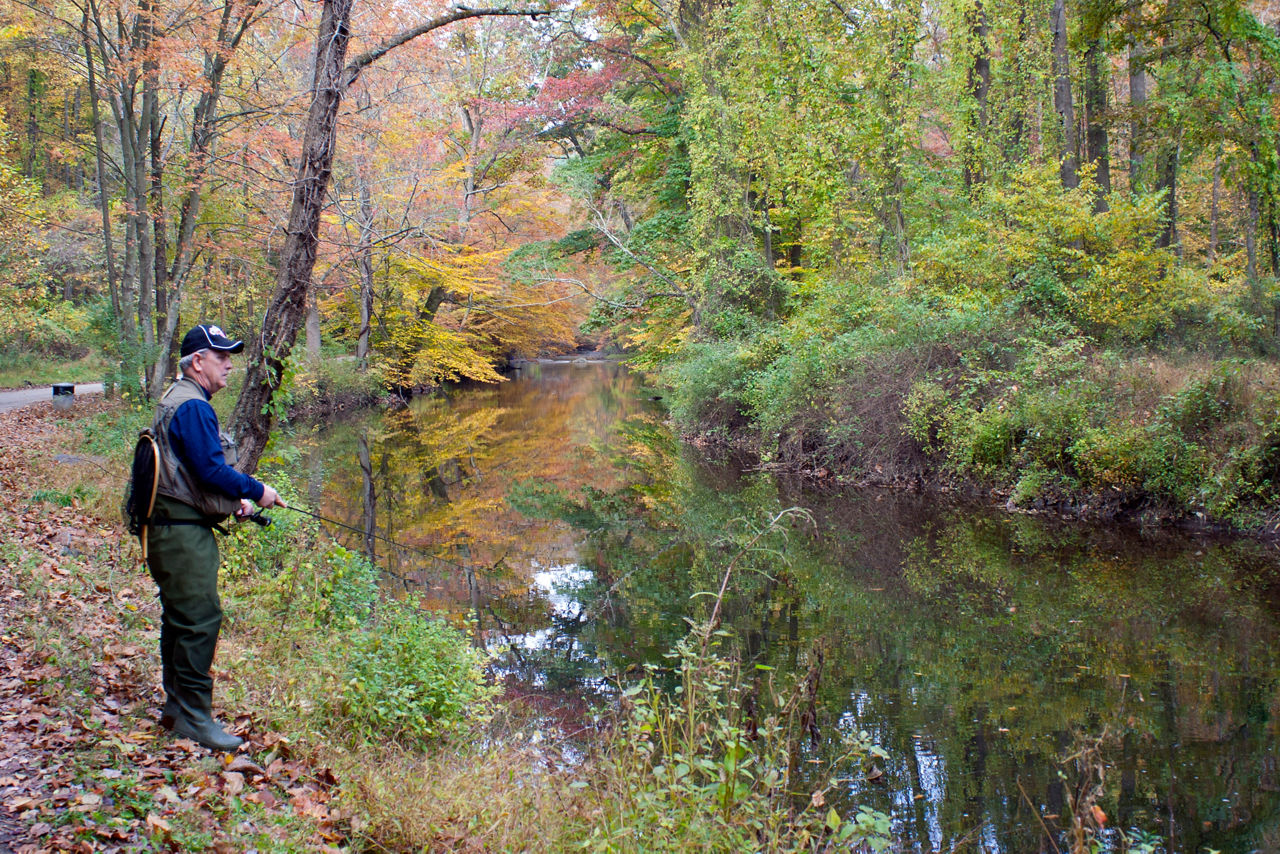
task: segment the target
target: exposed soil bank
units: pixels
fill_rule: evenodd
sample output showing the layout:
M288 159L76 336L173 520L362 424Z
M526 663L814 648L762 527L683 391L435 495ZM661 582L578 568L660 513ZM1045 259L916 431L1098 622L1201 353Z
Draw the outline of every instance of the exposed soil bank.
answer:
M940 345L928 349L873 354L794 401L770 399L750 407L724 390L704 394L702 406L690 406L684 389L673 388L674 413L687 441L753 455L760 467L842 485L957 494L1012 512L1096 522L1118 522L1275 539L1280 536L1280 372L1270 360L1183 358L1142 354L1122 358L1111 353L1079 354L1056 363L1044 357L1006 369L979 368L962 358L962 346Z

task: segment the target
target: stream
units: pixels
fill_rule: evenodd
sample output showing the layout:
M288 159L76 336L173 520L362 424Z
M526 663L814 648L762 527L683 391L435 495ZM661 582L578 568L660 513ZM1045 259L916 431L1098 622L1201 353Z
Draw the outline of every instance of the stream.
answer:
M618 683L663 658L687 630L686 617L702 617L727 565L737 567L724 607L736 650L758 679L777 682L817 671L817 728L803 758L816 776L837 757L844 735L866 731L888 754L875 780L847 773L832 803L867 804L892 815L895 836L911 851L1053 852L1087 790L1100 785L1097 803L1107 814L1106 850L1122 850L1121 836L1159 841L1168 853L1280 851L1280 549L1253 541L1060 522L1004 513L935 495L845 489L776 476L679 442L669 431L661 402L642 377L613 362L528 363L502 385L466 387L415 400L400 411L359 413L299 437L311 505L322 513L407 546L404 550L348 532L341 537L349 548L375 551L388 583L411 592L455 621L470 620L509 691L540 698L549 715L571 719L612 700ZM785 509L797 507L747 550L742 548Z

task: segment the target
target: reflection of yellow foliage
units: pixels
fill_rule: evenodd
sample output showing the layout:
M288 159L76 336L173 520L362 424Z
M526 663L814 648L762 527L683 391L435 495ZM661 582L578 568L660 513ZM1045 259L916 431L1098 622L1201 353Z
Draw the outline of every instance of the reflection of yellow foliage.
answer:
M548 382L537 384L516 382L468 390L465 394L415 399L407 409L382 415L378 430L367 433L381 535L437 554L448 564L436 565L414 554L379 549L399 572L429 571L441 574L439 595L465 601L467 594L454 588L462 580L448 567L464 561L482 573L486 589L497 595L497 588L527 589L529 560L552 565L573 547L574 533L522 516L506 505L505 496L512 482L538 477L574 491L583 483L613 482L601 472L600 459L586 448L603 444L613 435L619 405L624 413L638 405L632 395L636 380L624 374L610 386L580 380L593 373L617 371L611 366L595 365L580 367L559 366ZM358 526L360 522L361 473L352 454L329 475L327 514Z

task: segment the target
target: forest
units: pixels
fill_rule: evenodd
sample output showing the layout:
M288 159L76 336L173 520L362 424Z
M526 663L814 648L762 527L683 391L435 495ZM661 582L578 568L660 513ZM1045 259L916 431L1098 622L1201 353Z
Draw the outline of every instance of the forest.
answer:
M1275 546L1280 523L1280 5L1230 0L508 0L475 5L379 0L0 0L0 389L101 380L107 393L58 412L48 402L0 414L0 708L0 849L26 839L29 850L874 851L1272 851L1277 840ZM118 517L125 459L171 377L185 329L214 322L247 345L217 406L248 474L260 469L301 511L220 539L227 620L217 662L219 712L249 744L221 760L158 732L155 592Z
M614 3L426 10L372 2L10 2L0 32L4 338L11 386L53 358L152 399L171 372L176 333L199 318L215 320L252 342L234 422L252 469L310 364L341 370L356 387L410 389L463 380L495 382L511 360L610 342L664 381L682 430L754 449L770 464L859 481L975 485L1017 505L1094 515L1197 516L1254 530L1269 523L1280 459L1274 355L1280 328L1280 142L1275 119L1280 16L1266 5L1233 2L835 2Z

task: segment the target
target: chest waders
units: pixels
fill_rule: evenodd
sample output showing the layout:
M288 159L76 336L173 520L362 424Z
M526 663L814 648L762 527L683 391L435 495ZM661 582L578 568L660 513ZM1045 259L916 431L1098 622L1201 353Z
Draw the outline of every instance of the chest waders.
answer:
M214 530L223 531L219 524L240 507L240 500L205 490L174 452L168 430L178 407L191 400L208 401L198 384L185 378L174 384L160 401L151 432L156 451L156 491L145 535L146 562L159 591L162 610L160 645L166 700L160 723L172 727L174 733L218 750L234 750L243 740L225 732L212 716L213 680L210 673L223 615L217 589L219 552ZM228 465L235 464L235 445L225 433L219 435Z

